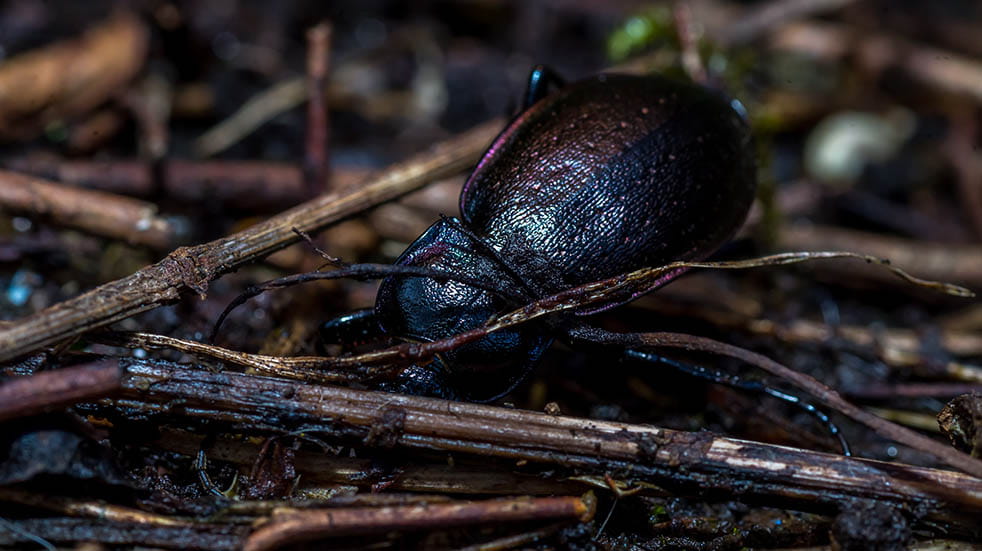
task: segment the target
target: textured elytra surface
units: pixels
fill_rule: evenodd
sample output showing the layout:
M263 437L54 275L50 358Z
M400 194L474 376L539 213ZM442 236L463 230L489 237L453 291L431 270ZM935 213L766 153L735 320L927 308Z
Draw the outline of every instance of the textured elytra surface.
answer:
M502 250L504 257L515 259L515 268L550 292L645 266L705 257L721 245L742 223L755 193L754 157L748 128L723 98L703 88L658 77L602 75L570 85L538 102L515 119L496 140L469 179L460 200L465 224Z

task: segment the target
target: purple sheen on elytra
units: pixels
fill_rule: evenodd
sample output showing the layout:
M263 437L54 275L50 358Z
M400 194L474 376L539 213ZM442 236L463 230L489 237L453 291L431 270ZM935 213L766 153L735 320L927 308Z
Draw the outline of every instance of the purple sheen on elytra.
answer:
M533 115L536 111L536 106L542 102L540 101L526 110L518 114L493 141L487 150L478 162L471 174L465 182L463 186L459 200L459 209L462 213L465 207L464 202L470 187L475 181L475 175L479 173L484 165L488 163L505 144L512 133L523 124L523 122Z

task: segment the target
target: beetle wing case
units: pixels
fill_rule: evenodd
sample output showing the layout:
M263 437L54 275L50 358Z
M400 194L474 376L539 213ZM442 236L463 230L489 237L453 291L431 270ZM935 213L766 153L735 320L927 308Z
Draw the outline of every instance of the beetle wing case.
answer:
M722 96L701 87L653 76L601 75L569 85L546 97L516 117L495 140L466 183L461 196L461 211L467 227L483 235L513 263L513 267L542 289L552 292L644 267L708 256L736 231L744 219L754 196L755 168L752 141L746 123Z

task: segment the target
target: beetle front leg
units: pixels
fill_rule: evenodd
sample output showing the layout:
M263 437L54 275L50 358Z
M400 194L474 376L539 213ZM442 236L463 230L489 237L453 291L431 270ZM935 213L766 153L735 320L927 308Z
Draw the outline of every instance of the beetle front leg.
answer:
M318 329L321 347L332 344L339 345L343 348L348 348L374 340L383 336L384 334L378 322L373 308L365 308L346 314L337 317L322 323Z

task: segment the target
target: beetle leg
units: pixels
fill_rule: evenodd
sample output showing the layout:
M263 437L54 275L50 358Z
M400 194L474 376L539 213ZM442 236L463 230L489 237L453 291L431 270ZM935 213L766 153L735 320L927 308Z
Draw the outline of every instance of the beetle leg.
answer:
M669 358L648 352L631 349L626 349L625 355L632 358L669 365L684 373L720 384L743 390L762 393L798 407L818 419L839 442L843 455L850 456L851 452L848 443L835 423L822 411L812 404L795 395L768 386L758 381L747 380L734 375L697 365L685 363Z
M548 93L551 85L561 87L565 84L565 80L559 76L556 72L544 65L535 65L531 72L529 78L523 106L523 110L527 109L539 100L545 97Z

